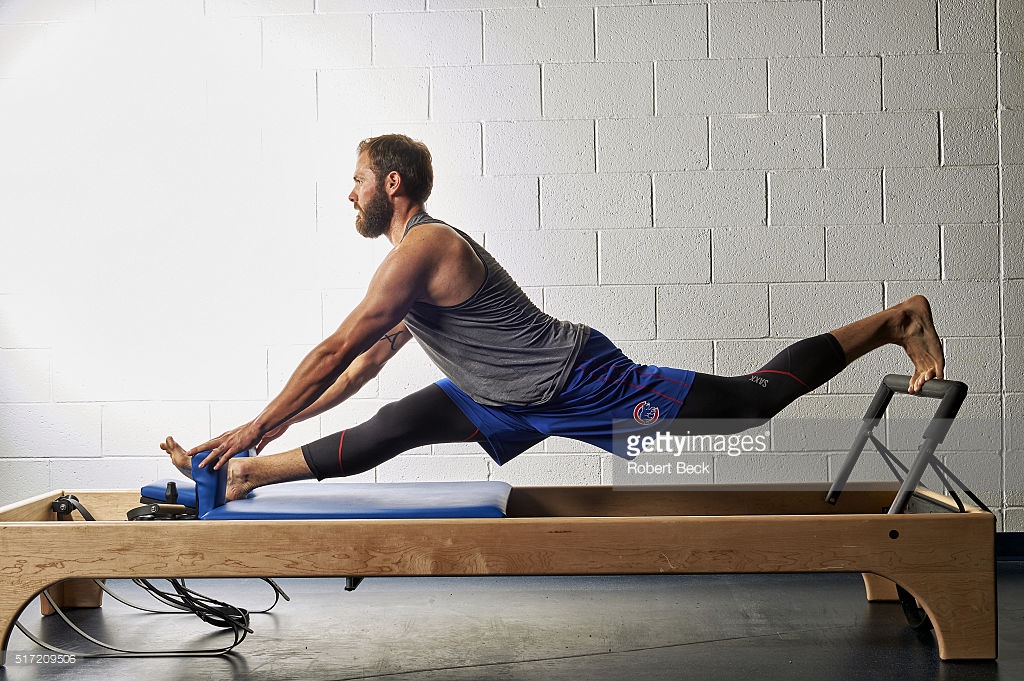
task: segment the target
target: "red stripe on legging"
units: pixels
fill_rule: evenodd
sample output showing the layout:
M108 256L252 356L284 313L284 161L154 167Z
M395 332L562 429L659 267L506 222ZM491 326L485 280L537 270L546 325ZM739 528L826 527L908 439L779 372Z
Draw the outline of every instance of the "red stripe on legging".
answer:
M756 374L767 373L771 373L783 375L787 376L798 382L805 387L809 388L810 390L810 386L800 379L800 378L789 372L782 371L776 370L768 370L767 369L754 372L752 373Z
M339 470L342 476L344 476L344 472L342 460L342 449L345 432L347 432L347 429L341 431L340 435L338 451L338 458Z
M461 439L460 442L465 442L469 441L475 437L476 435L480 433L480 431L478 427L471 435L466 438L465 437L462 441Z

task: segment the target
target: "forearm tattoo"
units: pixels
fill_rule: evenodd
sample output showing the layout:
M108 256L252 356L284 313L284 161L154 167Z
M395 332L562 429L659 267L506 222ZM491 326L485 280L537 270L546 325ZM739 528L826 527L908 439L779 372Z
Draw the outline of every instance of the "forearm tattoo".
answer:
M401 330L396 332L384 335L379 341L387 341L390 346L392 351L396 351L396 343L398 339L402 334L407 332L405 330Z

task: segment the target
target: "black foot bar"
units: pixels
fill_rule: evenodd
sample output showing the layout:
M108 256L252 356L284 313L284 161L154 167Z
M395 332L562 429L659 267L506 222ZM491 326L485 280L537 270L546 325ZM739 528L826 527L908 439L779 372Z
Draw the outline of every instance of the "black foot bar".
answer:
M911 396L938 399L940 403L924 433L918 452L888 512L894 514L903 512L929 466L937 461L934 457L935 450L944 440L968 391L967 384L956 381L933 379L926 382L920 391ZM829 491L825 501L835 505L851 474L866 443L873 438L873 431L878 425L895 393L909 394L910 377L903 375L888 375L884 379L867 410L861 427L850 450Z

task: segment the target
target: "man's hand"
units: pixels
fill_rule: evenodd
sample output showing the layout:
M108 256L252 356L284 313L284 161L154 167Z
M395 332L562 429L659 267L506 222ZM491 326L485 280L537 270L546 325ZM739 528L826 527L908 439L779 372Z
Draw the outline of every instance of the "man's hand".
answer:
M260 454L269 443L283 435L287 430L290 424L283 424L264 434L259 442L256 446L256 453Z
M218 470L232 457L241 452L246 451L260 444L264 437L253 421L235 429L226 432L201 445L195 447L188 452L189 457L210 449L210 453L199 465L200 469L212 465L214 470Z

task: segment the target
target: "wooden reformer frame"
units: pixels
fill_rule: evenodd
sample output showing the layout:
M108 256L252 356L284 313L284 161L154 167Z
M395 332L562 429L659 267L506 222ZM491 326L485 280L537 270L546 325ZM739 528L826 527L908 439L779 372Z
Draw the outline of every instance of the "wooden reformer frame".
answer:
M910 477L904 484L815 484L759 486L697 486L673 489L627 490L604 487L521 487L512 489L505 518L330 520L261 520L126 522L125 513L140 503L138 491L83 491L74 493L97 521L56 521L52 501L66 492L55 491L0 509L0 647L5 653L14 623L27 604L48 587L70 579L133 578L449 576L759 573L863 573L868 600L897 600L897 584L910 594L932 622L941 659L992 659L996 658L995 516L970 505L962 512L954 499L916 487ZM912 482L902 507L893 504ZM932 456L924 445L920 456Z

